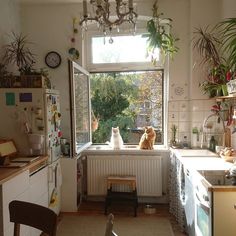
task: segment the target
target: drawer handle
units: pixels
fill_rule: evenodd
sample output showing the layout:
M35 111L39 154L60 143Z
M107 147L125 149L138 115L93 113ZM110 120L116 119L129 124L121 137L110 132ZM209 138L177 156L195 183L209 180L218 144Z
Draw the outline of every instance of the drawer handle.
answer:
M234 208L236 211L236 204L234 204Z

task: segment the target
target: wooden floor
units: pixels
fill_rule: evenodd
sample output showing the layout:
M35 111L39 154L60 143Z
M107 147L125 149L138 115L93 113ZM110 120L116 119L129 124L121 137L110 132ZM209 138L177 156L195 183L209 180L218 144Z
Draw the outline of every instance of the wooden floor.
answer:
M144 213L144 209L146 205L147 204L140 204L139 202L139 205L137 213L137 217L140 215L150 217L154 216L165 217L169 219L171 223L173 231L175 236L186 236L186 234L182 233L173 217L169 212L169 206L166 204L152 204L152 206L156 208L156 213L152 215ZM104 214L104 202L84 201L83 201L79 208L77 213L75 214L84 215L97 215ZM116 203L114 203L109 209L108 213L112 211L113 215L123 215L127 216L128 215L133 216L134 212L132 207L125 203L120 204Z

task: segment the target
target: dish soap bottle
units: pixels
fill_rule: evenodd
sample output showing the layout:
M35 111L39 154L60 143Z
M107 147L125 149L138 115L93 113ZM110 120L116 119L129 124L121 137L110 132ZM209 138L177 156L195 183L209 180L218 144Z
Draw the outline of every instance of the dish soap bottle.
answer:
M214 137L215 136L211 136L209 147L210 150L214 152L215 152L216 145L216 141Z

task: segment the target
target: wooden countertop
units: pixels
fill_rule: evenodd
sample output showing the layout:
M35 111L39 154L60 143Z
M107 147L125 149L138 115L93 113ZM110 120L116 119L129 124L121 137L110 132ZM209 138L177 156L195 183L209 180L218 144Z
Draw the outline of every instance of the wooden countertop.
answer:
M21 173L27 170L29 170L29 173L31 173L33 172L41 166L47 165L48 156L41 156L35 160L26 164L26 165L22 167L18 167L12 168L14 167L9 168L5 167L0 167L0 184L2 184L7 181Z

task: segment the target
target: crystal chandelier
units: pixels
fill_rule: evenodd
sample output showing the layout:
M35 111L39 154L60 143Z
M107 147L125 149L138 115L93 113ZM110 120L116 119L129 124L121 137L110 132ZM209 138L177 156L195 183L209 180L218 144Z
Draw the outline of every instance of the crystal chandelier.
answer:
M90 0L90 4L92 7L93 11L93 15L88 13L87 2L86 0L83 0L83 16L80 21L80 25L81 25L83 31L88 29L88 22L97 22L98 26L99 29L103 32L104 36L105 36L112 32L113 29L117 29L117 31L119 31L119 27L122 23L127 22L131 24L133 32L135 33L136 29L136 21L138 16L136 12L134 10L133 4L133 0L127 0L129 1L121 0L115 0L115 9L116 15L114 20L112 16L111 15L111 3L107 0Z

